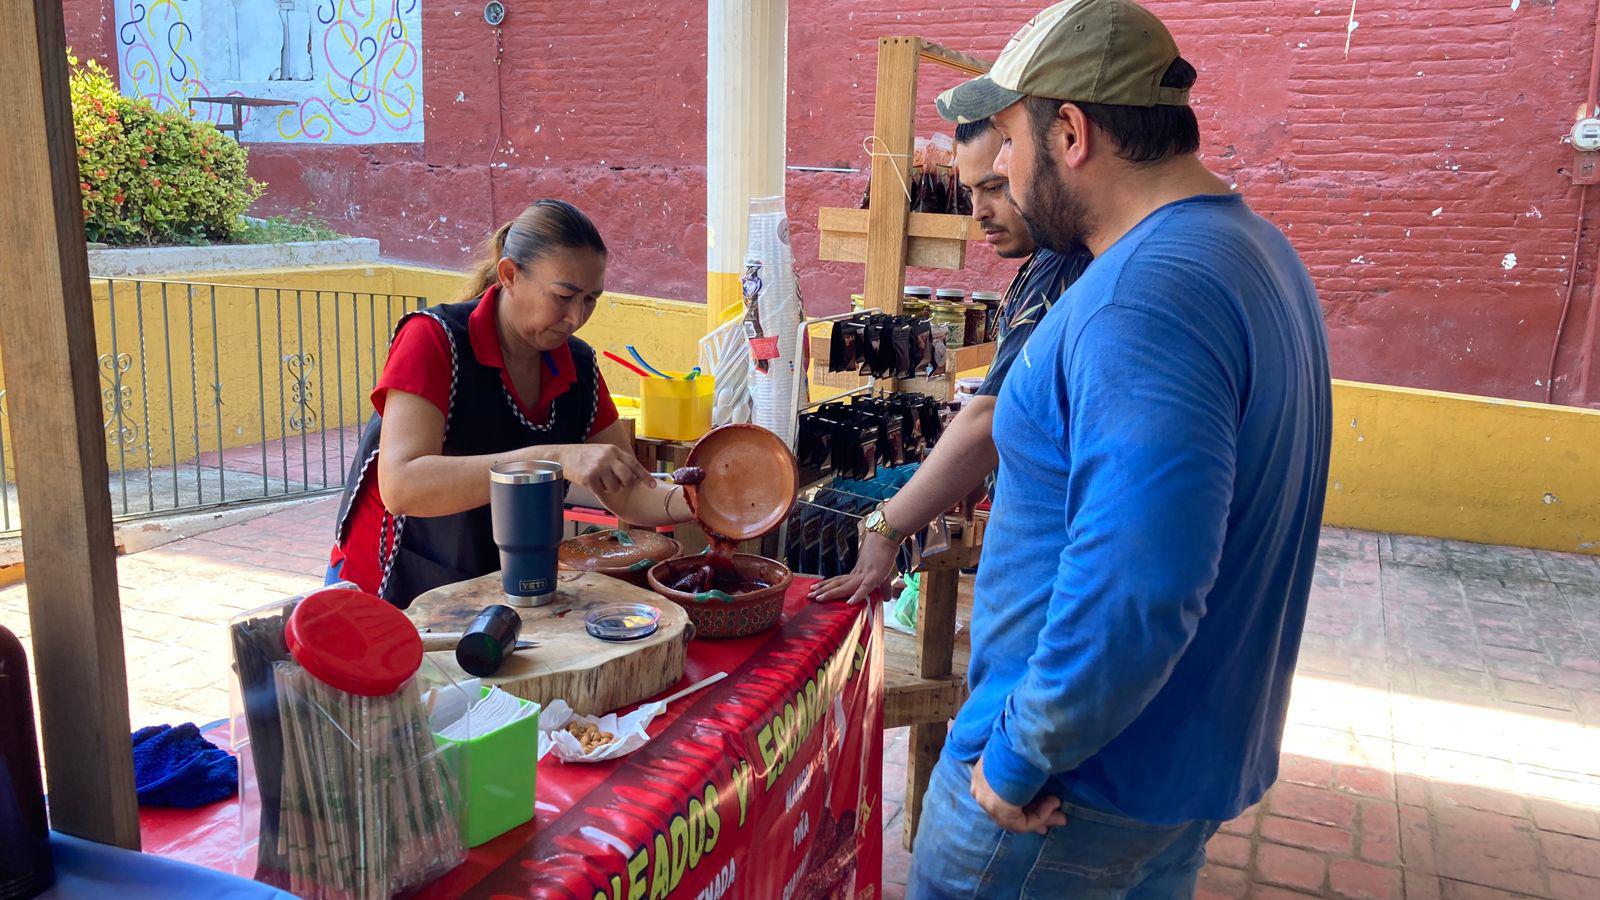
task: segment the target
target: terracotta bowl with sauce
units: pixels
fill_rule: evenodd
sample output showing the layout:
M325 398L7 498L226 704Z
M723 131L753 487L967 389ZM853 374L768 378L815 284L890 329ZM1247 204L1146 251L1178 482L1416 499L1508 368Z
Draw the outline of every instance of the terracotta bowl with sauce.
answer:
M647 573L652 566L681 554L681 545L674 539L653 531L635 529L625 531L610 529L565 540L558 547L558 565L561 570L588 571L616 578L637 586L648 588Z
M682 556L655 565L647 573L650 588L683 608L694 625L696 638L728 638L745 637L771 628L780 622L786 592L793 580L792 571L778 561L747 554L736 554L731 557L736 584L724 580L713 585L713 590L691 591L678 589L708 564L706 555Z

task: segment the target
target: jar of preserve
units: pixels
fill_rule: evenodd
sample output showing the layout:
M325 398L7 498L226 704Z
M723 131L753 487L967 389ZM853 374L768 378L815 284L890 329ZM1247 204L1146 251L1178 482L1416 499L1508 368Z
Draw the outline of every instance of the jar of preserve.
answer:
M982 304L985 311L985 322L983 342L993 342L999 340L999 315L1002 302L1001 296L998 292L984 291L973 291L971 295L972 301Z
M902 306L913 303L929 303L933 297L933 288L925 286L907 285L903 288L902 297Z
M945 325L948 329L947 347L953 349L965 346L965 313L961 306L952 303L935 301L931 307L931 319L934 325Z
M941 302L945 302L959 304L966 301L966 291L960 288L942 287L935 292L935 299Z
M985 309L981 303L968 301L959 304L964 316L964 344L969 346L983 343L986 329L985 320Z

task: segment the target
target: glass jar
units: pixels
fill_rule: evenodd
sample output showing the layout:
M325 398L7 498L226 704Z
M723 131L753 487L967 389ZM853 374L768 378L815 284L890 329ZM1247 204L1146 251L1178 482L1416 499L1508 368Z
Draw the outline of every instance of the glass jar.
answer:
M964 316L964 344L970 346L985 342L985 307L980 303L968 301L959 304Z
M902 297L902 307L914 303L929 303L933 297L933 288L925 286L907 285L903 288Z
M929 302L919 300L907 299L903 301L903 308L902 312L906 316L919 319L926 319L930 318L931 312Z
M947 348L959 348L965 345L965 313L961 306L952 303L935 301L931 307L931 319L934 325L945 325L948 329Z
M966 291L961 288L941 287L935 293L935 298L939 301L959 304L966 301Z
M1001 295L997 292L983 291L972 291L971 300L980 303L985 309L985 322L983 342L993 342L999 340L999 315L1002 303Z
M865 300L863 294L850 294L852 312L861 312L865 307Z

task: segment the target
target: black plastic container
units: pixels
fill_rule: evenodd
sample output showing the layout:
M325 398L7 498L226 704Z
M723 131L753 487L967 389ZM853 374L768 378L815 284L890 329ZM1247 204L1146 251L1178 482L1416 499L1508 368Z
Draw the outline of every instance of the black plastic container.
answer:
M476 617L457 643L455 654L457 662L464 671L478 677L488 677L494 675L513 651L520 634L522 619L515 609L506 605L488 606Z
M0 900L19 900L37 895L53 884L54 876L45 803L25 652L19 640L8 630L0 626Z

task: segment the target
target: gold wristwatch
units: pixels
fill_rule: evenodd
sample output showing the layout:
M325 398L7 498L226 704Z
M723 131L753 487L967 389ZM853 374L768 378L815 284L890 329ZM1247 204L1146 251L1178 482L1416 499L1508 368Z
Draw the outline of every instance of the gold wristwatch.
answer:
M881 505L862 520L862 531L875 533L896 545L904 541L905 535L893 527L887 520Z

